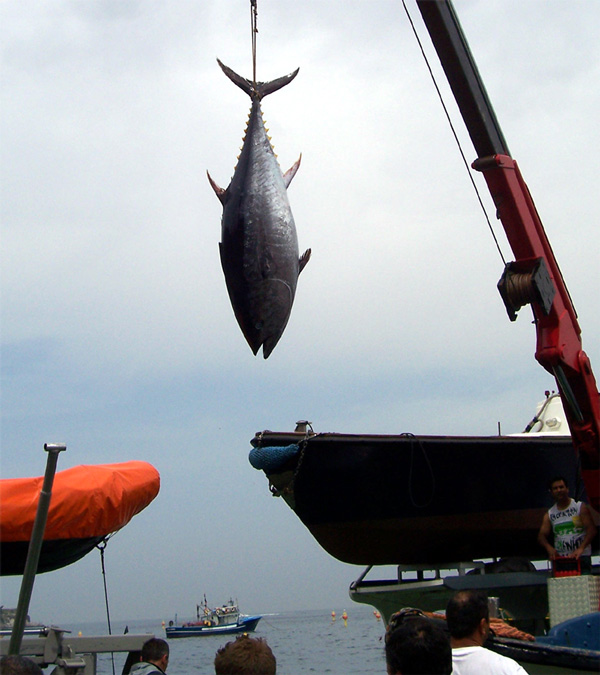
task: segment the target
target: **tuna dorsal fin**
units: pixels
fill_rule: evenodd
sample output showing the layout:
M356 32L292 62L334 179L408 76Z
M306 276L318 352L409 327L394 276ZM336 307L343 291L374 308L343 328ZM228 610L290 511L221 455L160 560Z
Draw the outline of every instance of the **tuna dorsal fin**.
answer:
M311 250L309 247L300 258L299 261L299 269L298 274L300 274L310 259L311 255Z
M258 98L259 100L271 93L275 92L293 80L299 72L299 68L289 74L268 82L257 82L256 85L251 81L239 75L232 70L217 59L219 65L223 71L229 78L233 82L244 91L253 99Z
M299 158L294 164L283 176L284 182L286 189L288 188L298 169L300 165L302 156L301 153Z
M224 204L226 190L222 188L213 180L208 171L207 172L208 179L217 197L218 197L222 204Z

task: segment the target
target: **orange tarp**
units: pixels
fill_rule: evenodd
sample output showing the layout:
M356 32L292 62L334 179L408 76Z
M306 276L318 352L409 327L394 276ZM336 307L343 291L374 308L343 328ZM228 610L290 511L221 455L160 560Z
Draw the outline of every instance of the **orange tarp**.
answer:
M128 523L131 518L144 509L158 494L160 483L159 473L152 465L138 460L122 463L91 466L83 465L55 473L44 540L83 538L107 535L118 530ZM0 480L0 542L29 541L31 534L43 483L43 477Z

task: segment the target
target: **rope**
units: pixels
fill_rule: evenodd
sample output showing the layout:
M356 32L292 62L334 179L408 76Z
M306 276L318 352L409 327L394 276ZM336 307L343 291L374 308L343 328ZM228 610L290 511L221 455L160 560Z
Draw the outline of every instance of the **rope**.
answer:
M421 440L412 433L404 433L400 435L411 439L410 447L411 451L410 465L408 478L409 488L409 498L412 505L416 508L425 508L431 505L435 496L436 488L436 483L435 476L431 462ZM415 461L415 445L417 445L426 463L431 481L431 492L429 497L424 503L418 503L413 492L413 472Z
M535 289L532 278L532 272L521 273L514 272L506 275L505 280L505 288L506 296L514 307L518 309L529 303L533 303L536 299Z
M255 89L257 80L256 77L256 36L258 32L257 25L257 0L250 0L251 10L251 25L252 47L253 76L253 82Z
M305 433L305 437L299 442L300 450L300 454L299 459L294 471L293 477L291 483L292 487L295 487L295 482L301 466L303 462L306 450L309 440L316 438L323 434L315 434L312 426L310 422L307 422L307 427Z
M453 123L432 69L407 7L405 0L401 0L406 14L432 80L441 104L455 140L471 183L475 192L489 229L503 264L507 265L491 223L491 222L472 174Z
M112 635L110 615L107 587L104 552L110 535L102 540L97 546L100 552L102 574L103 578L105 601L107 616L108 631L109 635ZM111 652L112 668L113 675L115 675L115 670L114 653Z

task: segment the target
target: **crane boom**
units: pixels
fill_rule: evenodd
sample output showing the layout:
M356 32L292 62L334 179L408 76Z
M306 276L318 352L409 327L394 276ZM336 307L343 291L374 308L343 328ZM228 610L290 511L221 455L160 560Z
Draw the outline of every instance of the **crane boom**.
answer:
M555 377L569 425L574 446L581 458L582 474L590 502L597 510L600 506L600 397L590 361L582 348L581 333L575 310L550 244L530 193L515 160L512 158L462 29L450 0L416 0L478 156L471 166L483 174L515 258L514 262L507 264L498 287L511 321L515 321L518 310L527 303L532 307L537 336L535 356L538 362Z

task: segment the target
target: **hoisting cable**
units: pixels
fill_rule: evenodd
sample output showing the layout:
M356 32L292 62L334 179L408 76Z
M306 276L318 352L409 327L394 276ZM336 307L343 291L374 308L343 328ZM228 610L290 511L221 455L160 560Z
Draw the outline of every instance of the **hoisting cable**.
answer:
M418 437L411 433L402 433L401 436L412 439L410 444L411 454L410 465L408 477L409 489L409 497L412 505L416 508L426 508L432 504L436 491L436 485L435 474L433 470L432 463L422 442ZM415 496L413 492L414 474L413 470L415 463L415 444L417 444L425 461L431 481L431 493L428 499L422 503L417 503Z
M98 544L96 546L100 552L101 561L101 565L103 580L105 600L107 614L108 634L112 635L110 615L107 587L104 552L109 539L111 535L108 535ZM113 675L115 675L115 670L114 653L111 652L112 668Z
M256 89L256 36L258 32L257 25L257 0L250 0L251 8L251 23L252 45L252 52L253 74L253 83Z
M446 117L459 150L464 165L467 171L469 178L477 196L478 201L483 212L493 239L504 266L506 266L506 262L493 228L481 196L470 169L470 166L467 160L448 110L421 41L404 0L401 0L406 14L432 80Z

